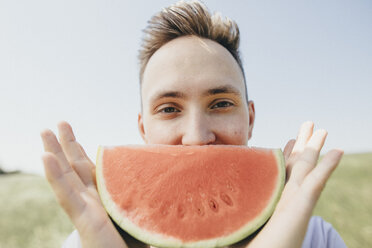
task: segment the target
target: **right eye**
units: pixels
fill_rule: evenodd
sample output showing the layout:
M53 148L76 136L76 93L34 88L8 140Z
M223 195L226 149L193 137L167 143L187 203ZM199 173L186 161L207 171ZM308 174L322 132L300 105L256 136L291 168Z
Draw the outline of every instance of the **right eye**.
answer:
M167 107L160 109L160 111L158 112L165 113L169 113L180 112L179 110L174 107Z

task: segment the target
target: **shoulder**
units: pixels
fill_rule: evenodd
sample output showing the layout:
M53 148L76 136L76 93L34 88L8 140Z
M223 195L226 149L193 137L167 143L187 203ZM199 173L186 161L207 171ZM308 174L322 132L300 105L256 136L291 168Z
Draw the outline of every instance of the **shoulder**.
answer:
M346 248L346 246L342 239L335 229L333 228L331 224L325 221L319 216L315 216L310 219L308 226L307 232L303 243L302 248ZM74 230L68 237L63 244L61 248L82 248L79 235L77 231L78 230Z
M82 248L80 239L79 234L77 230L74 230L67 238L62 245L62 248Z
M342 239L335 229L333 228L331 224L325 221L319 216L313 216L310 220L305 238L303 243L302 248L340 248L346 248L346 246Z
M81 242L79 234L77 230L74 230L67 238L62 245L62 248L82 248ZM156 248L154 247L150 246L146 246L146 248Z

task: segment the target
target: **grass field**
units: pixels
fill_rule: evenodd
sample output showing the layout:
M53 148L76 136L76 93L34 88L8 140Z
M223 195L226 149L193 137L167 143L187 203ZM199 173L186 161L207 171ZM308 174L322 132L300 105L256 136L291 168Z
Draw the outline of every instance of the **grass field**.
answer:
M0 248L16 248L20 247L43 248L60 247L63 241L73 229L67 217L59 207L55 200L50 188L44 178L38 176L22 174L0 175ZM361 154L345 155L339 167L332 176L313 214L321 216L335 227L344 239L348 247L361 248L372 246L372 153L367 154Z
M325 189L313 214L322 216L327 221L333 224L345 241L348 247L361 248L372 247L372 153L364 154L345 155L340 164L328 182Z

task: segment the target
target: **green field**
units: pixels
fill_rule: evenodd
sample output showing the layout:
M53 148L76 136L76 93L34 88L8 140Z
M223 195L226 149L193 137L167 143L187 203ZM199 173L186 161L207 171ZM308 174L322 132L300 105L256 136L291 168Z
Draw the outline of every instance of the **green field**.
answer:
M0 175L0 248L16 248L20 247L41 248L60 247L63 241L73 229L67 217L59 207L55 200L50 188L44 178L38 176L22 174ZM361 154L345 155L339 167L332 176L325 189L314 213L321 216L335 227L344 239L348 247L361 248L372 246L372 153L367 154Z
M320 200L314 212L315 215L319 215L332 224L340 234L346 243L348 247L361 248L372 247L372 153L364 154L345 155L342 160L340 165L333 174L321 196Z

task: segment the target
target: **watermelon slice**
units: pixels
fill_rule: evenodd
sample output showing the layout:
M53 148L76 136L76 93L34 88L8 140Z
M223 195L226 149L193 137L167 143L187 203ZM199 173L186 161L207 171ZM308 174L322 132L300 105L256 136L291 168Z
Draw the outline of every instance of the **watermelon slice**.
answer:
M283 155L280 149L249 148L242 146L214 145L202 146L139 145L134 146L100 147L97 156L97 184L99 193L105 209L115 222L124 230L142 242L158 247L222 247L238 242L251 234L264 224L272 214L282 191L285 179L285 168Z

